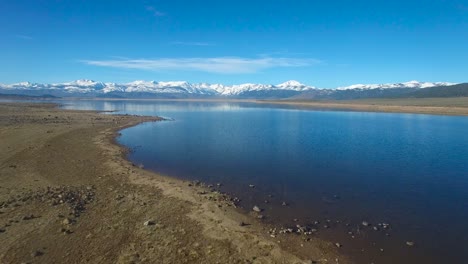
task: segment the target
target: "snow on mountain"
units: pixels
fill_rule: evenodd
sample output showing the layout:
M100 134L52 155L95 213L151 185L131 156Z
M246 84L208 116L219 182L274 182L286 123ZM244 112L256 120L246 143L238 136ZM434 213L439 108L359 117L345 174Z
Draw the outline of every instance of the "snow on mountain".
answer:
M82 80L78 80L66 83L58 84L55 85L58 86L67 86L84 87L88 87L101 88L105 87L105 84L101 82L98 82L90 80L84 79L80 79Z
M349 86L336 88L338 89L335 90L341 90L362 89L360 90L369 89L384 89L405 88L426 88L438 86L447 86L454 85L457 83L441 82L424 82L414 81L410 81L408 82L401 83L373 84L357 84Z
M332 89L319 89L315 87L306 85L294 80L291 80L277 85L248 83L236 85L231 85L200 83L194 84L184 81L179 81L163 82L138 80L128 83L121 84L97 82L92 80L83 79L70 82L50 84L43 84L24 82L6 85L7 84L0 84L0 89L9 90L22 90L27 91L31 90L38 91L56 91L62 93L95 95L113 93L142 93L165 94L182 94L199 95L222 96L239 96L256 94L259 92L263 93L283 91L296 92L319 90L324 90L335 91ZM357 84L349 86L336 88L336 90L349 90L354 89L358 90L377 89L408 88L424 88L438 86L446 86L453 85L456 83L440 82L425 82L412 81L403 83L371 84Z
M313 89L316 89L316 87L306 85L294 80L292 80L276 85L276 87L283 89L287 89L292 90L301 91Z
M238 95L247 92L263 90L271 89L273 85L256 84L250 83L246 83L244 84L228 86L221 86L216 90L219 94L227 96Z
M19 82L21 83L5 84L0 84L0 88L5 89L43 89L45 88L44 85L36 83L26 82Z
M192 84L185 81L164 82L146 81L136 81L129 83L125 84L126 88L125 87L124 92L137 92L160 93L178 93L201 94L213 94L216 92L208 86L206 84L205 87Z

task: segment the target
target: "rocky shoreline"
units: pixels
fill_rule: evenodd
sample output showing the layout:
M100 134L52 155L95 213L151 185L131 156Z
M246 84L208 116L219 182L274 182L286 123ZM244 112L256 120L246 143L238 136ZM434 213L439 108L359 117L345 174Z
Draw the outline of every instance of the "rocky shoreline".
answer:
M156 261L163 263L352 263L338 252L336 245L313 238L305 244L298 236L272 237L269 233L270 227L254 216L243 214L236 209L236 200L221 192L212 192L208 186L199 186L150 172L125 160L125 149L115 144L115 138L119 130L143 122L159 121L159 118L118 115L105 115L90 111L72 111L60 109L51 104L1 103L0 108L1 140L0 147L5 150L0 155L0 244L0 263L152 263Z

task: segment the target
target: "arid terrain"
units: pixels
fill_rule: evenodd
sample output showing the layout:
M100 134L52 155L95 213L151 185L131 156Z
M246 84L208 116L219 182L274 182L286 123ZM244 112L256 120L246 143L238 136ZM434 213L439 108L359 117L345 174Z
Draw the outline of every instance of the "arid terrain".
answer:
M348 100L318 101L310 100L258 100L257 103L261 103L285 105L314 109L327 109L350 110L358 111L379 112L410 113L444 115L457 115L464 116L468 115L468 97L455 97L451 98L413 98L391 99L370 99Z
M263 224L254 213L242 214L236 207L231 198L205 186L201 183L190 183L152 173L125 160L125 149L114 143L119 130L143 122L159 122L159 118L102 114L90 111L71 111L59 109L51 104L2 103L0 107L0 253L0 263L351 263L339 254L339 248L332 243L301 235L278 235L273 237L268 234L269 227Z

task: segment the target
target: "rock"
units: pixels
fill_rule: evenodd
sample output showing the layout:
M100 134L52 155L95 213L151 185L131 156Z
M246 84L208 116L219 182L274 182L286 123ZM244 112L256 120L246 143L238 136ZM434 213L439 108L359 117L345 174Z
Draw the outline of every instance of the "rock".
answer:
M251 184L248 186L251 188L255 188L255 185Z
M262 209L255 205L252 210L256 212L261 212L262 210Z
M411 247L415 245L416 244L412 241L408 241L407 240L406 245Z
M287 203L283 201L282 204L282 206L287 206L288 204Z
M23 216L22 220L26 220L24 221L30 220L34 218L34 215L30 214L32 215L29 215Z
M73 233L70 229L66 228L63 228L63 226L60 230L61 233L66 234L72 234Z
M156 224L154 220L148 220L144 222L144 226L151 226Z
M70 225L72 222L72 220L68 218L65 218L62 222L63 225Z
M36 257L44 255L44 253L42 251L38 250L37 250L31 253L32 258L33 257Z
M335 243L335 246L339 248L341 248L343 246L339 243Z
M265 218L265 216L263 215L258 215L257 218L261 220Z
M373 229L374 231L378 231L379 230L378 227L374 226Z
M363 220L362 225L368 227L366 226L370 226L370 223L366 222L368 221L364 221Z

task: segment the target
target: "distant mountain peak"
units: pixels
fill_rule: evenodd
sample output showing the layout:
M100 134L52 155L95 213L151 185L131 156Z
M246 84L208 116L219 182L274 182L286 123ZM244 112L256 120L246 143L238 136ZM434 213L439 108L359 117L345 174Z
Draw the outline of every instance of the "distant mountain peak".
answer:
M454 85L457 83L441 82L422 82L414 80L410 81L401 83L396 83L374 84L356 84L348 86L343 87L339 87L335 90L343 90L364 89L384 89L407 88L426 88L438 86L449 86Z
M306 85L299 82L295 80L291 80L287 81L283 83L276 85L278 87L293 87L306 86Z
M232 85L201 83L190 83L186 81L153 81L138 80L127 83L113 83L109 82L105 83L87 79L82 79L64 83L46 84L24 82L13 84L0 84L0 89L9 93L19 91L25 94L31 93L54 94L58 96L71 96L75 95L91 97L96 96L117 95L121 97L153 96L163 96L186 98L201 96L212 96L238 98L287 98L306 94L309 96L335 98L348 93L339 93L343 90L351 90L354 92L348 94L361 94L358 96L367 96L364 94L373 94L377 95L390 93L395 94L406 92L410 90L440 86L450 86L456 84L445 82L422 82L414 80L401 83L373 84L359 84L333 89L319 89L313 86L309 86L294 80L290 80L280 84L275 85L269 84L247 83ZM382 91L387 88L389 91Z

